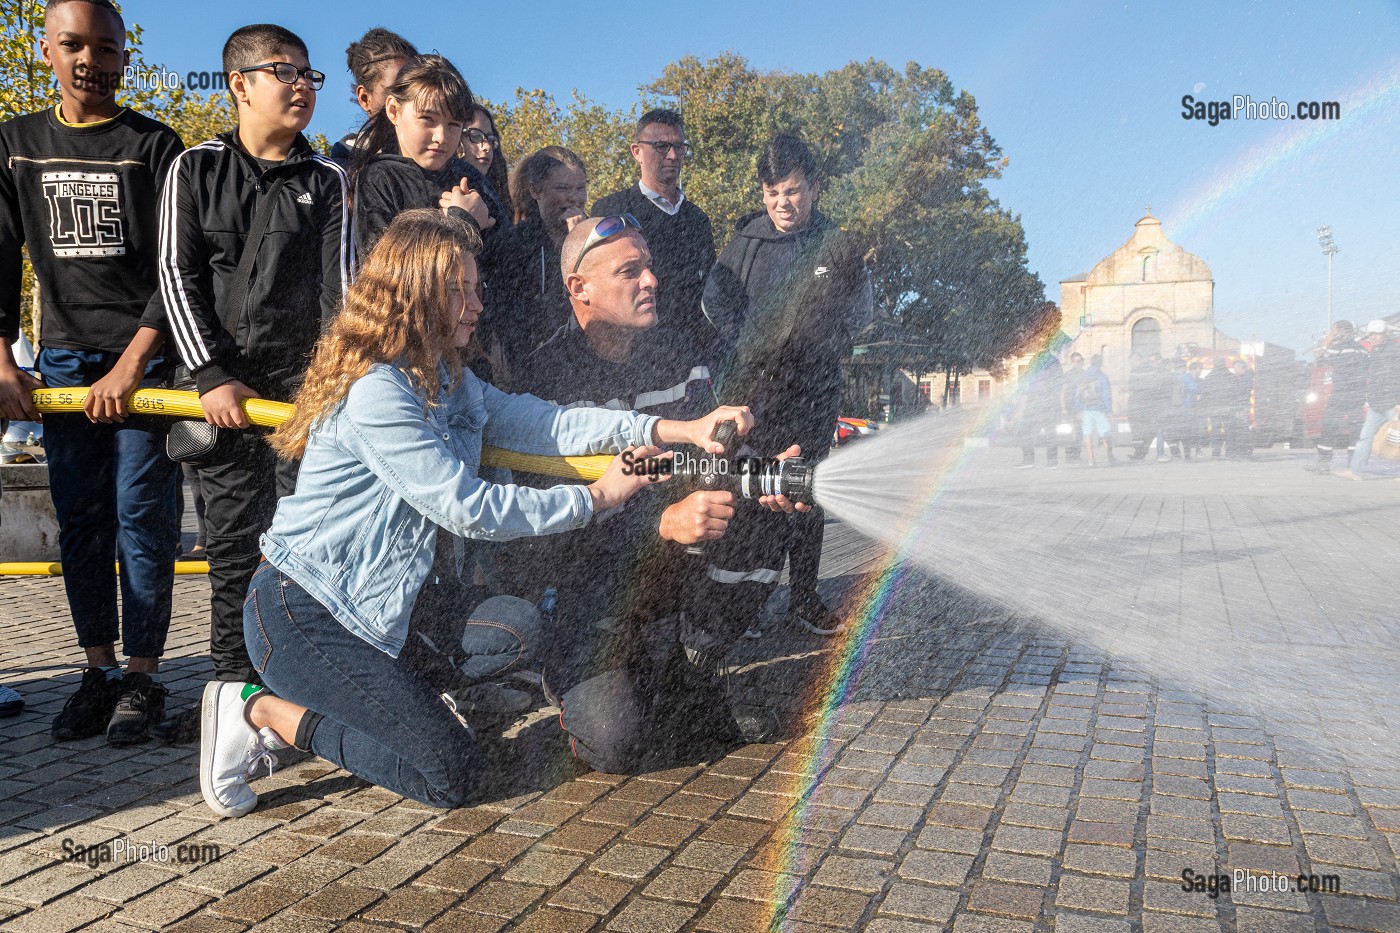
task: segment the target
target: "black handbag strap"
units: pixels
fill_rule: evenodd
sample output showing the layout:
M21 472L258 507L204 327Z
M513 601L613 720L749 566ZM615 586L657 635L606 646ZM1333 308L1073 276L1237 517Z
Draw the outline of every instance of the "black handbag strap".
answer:
M285 176L273 181L258 204L250 230L241 253L229 299L220 318L222 326L236 341L238 327L241 322L254 266L261 242L267 230L277 197L287 180Z

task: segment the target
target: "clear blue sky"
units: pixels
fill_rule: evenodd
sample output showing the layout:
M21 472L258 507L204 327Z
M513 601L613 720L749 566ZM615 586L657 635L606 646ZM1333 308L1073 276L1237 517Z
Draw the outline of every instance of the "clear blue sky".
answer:
M145 27L145 58L179 72L217 68L222 41L239 24L272 20L293 29L309 43L313 65L329 74L312 127L334 137L355 126L357 111L349 99L344 47L370 26L383 25L454 60L478 93L498 101L510 97L517 86L544 88L565 101L574 88L607 105L626 107L666 63L688 53L704 57L733 49L759 68L818 72L868 57L940 67L976 98L984 121L1012 162L991 189L1005 207L1020 214L1028 236L1030 263L1058 301L1058 280L1082 273L1126 240L1149 202L1170 238L1207 261L1215 275L1217 325L1240 339L1267 339L1302 351L1326 326L1326 265L1313 231L1328 222L1341 249L1334 267L1335 316L1363 321L1400 310L1400 4L1365 0L1346 6L1311 3L1098 3L1021 4L789 2L754 4L715 0L690 4L500 3L243 2L204 7L126 0L126 18ZM1194 91L1196 98L1342 101L1340 122L1224 122L1215 127L1181 118L1181 97Z

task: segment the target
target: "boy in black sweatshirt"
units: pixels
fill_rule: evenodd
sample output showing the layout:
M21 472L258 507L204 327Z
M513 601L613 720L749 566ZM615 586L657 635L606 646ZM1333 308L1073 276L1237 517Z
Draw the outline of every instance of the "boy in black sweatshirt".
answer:
M257 682L244 642L242 605L259 557L259 536L270 524L277 498L293 491L297 464L278 460L259 432L250 430L242 401L257 397L290 402L323 324L337 309L352 257L345 171L330 159L314 153L302 132L311 118L324 75L310 69L304 42L281 26L262 24L236 29L223 48L223 67L240 116L237 128L185 151L170 173L161 195L160 298L174 346L195 380L206 419L229 435L214 459L198 465L206 506L206 541L211 589L211 653L218 681ZM230 308L238 264L260 206L271 211L241 307ZM166 739L188 739L198 715L196 708L162 729Z
M0 418L39 420L29 393L41 384L16 366L9 347L20 331L21 247L27 243L42 298L38 371L50 388L90 387L83 414L51 414L45 419L50 488L60 527L60 551L70 609L87 665L79 688L53 722L53 735L62 741L105 733L112 745L142 741L163 712L166 690L154 680L170 622L173 563L177 548L177 468L163 453L167 424L149 416L128 415L126 399L135 388L164 383L170 367L160 353L163 341L158 319L142 318L156 285L157 191L183 144L171 128L119 106L115 98L126 60L124 23L110 0L48 0L40 51L60 84L59 104L0 124ZM122 606L120 632L128 662L124 677L116 659L118 580Z

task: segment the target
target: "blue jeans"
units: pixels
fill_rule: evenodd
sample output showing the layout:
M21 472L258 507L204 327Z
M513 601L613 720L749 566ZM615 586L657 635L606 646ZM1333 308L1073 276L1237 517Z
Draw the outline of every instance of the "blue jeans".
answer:
M1395 409L1377 410L1373 408L1368 408L1359 438L1357 439L1350 464L1351 471L1358 474L1363 473L1371 457L1373 440L1383 424L1392 418Z
M377 785L430 806L455 807L463 805L480 780L484 766L472 733L457 719L426 679L403 658L394 658L348 631L324 606L270 563L263 562L255 572L244 608L244 634L252 666L274 694L323 716L301 743L309 751ZM528 659L527 635L497 622L478 625L468 622L462 642L478 657L471 669L496 676Z
M60 550L66 592L80 647L87 648L113 644L119 635L117 597L119 585L122 605L120 634L127 657L158 657L163 654L170 621L174 564L178 545L176 509L179 469L163 450L169 424L162 418L134 415L117 424L92 423L81 413L49 413L44 420L50 487L60 529ZM50 388L90 386L109 373L120 354L44 347L37 357L37 367ZM143 388L163 383L165 362L157 358L147 367ZM120 561L120 574L113 574L113 561Z

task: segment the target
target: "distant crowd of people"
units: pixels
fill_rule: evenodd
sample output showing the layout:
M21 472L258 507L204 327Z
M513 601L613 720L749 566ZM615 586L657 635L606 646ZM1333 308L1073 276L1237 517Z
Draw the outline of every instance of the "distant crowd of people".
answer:
M654 483L620 456L596 482L568 483L481 467L482 444L546 456L607 453L656 458L679 444L718 454L717 426L732 420L751 454L819 459L828 451L841 393L840 361L873 312L865 250L818 210L821 182L813 154L797 135L779 134L764 144L754 174L762 206L743 217L718 258L710 218L684 194L680 176L692 153L681 114L663 108L641 116L630 148L641 182L588 203L588 166L564 145L545 146L508 172L496 123L449 60L375 28L346 51L365 125L320 155L303 136L326 76L311 66L304 41L283 27L260 23L235 30L222 51L238 125L190 148L166 125L116 104L126 29L111 0L48 0L40 48L61 89L58 103L0 126L0 418L39 420L30 393L41 386L87 388L84 412L43 417L66 589L85 670L51 729L59 742L105 734L110 744L201 739L201 790L215 813L237 817L257 805L248 778L287 745L309 750L377 784L440 807L466 801L485 766L462 716L511 706L532 682L558 706L576 756L614 772L725 747L742 737L724 688L725 655L739 637L761 637L758 615L790 560L789 623L819 636L840 634L844 622L817 594L822 514L771 494L746 509L728 492ZM167 456L170 422L129 410L131 392L178 381L197 392L207 425L185 447L203 502L214 676L198 706L168 715L158 670L170 621L180 465ZM20 252L26 246L43 296L37 372L18 368L7 349L19 331ZM296 414L273 433L251 428L244 402L257 398L296 403ZM0 714L19 713L24 700L7 688Z
M1189 460L1201 458L1209 448L1211 458L1250 459L1256 445L1257 376L1246 358L1213 357L1207 369L1200 360L1171 359L1134 353L1130 358L1125 412L1133 449L1130 459ZM1308 469L1330 474L1336 449L1352 449L1349 465L1337 475L1362 479L1379 427L1400 415L1400 337L1377 319L1361 335L1349 320L1336 323L1318 354L1318 363L1326 370L1316 461ZM1044 446L1046 467L1058 466L1060 448L1065 448L1066 460L1114 461L1113 387L1096 354L1086 367L1082 353L1071 352L1064 367L1054 349L1048 348L1031 360L1028 382L1020 390L1011 419L1022 444L1022 468L1035 467L1035 448Z

